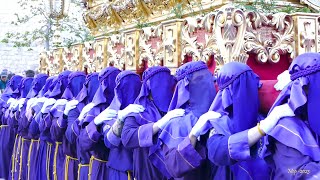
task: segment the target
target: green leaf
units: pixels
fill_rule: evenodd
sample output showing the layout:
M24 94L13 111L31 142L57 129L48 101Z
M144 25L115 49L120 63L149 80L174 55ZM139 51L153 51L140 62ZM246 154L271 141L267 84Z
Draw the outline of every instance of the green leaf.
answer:
M5 38L0 41L3 43L9 43L9 40Z

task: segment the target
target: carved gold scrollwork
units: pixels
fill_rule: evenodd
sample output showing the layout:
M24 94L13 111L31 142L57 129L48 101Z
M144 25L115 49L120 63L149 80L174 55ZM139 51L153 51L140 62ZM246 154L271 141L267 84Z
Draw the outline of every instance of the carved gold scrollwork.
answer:
M173 58L175 57L173 57L175 50L176 52L176 45L175 45L177 40L176 39L174 36L174 29L170 28L166 29L166 37L163 41L163 45L165 50L166 56L166 60L169 62L173 62Z
M160 65L163 60L162 45L162 25L160 24L159 26L142 28L142 32L141 35L139 39L139 52L140 50L139 67L142 68L143 66L143 61L148 61L148 67L153 66ZM153 38L153 39L157 38L159 39L156 43L155 49L149 41Z
M194 61L196 61L200 60L201 56L199 50L199 45L197 42L197 37L190 37L190 34L194 33L196 30L202 27L200 21L201 23L201 18L199 17L194 17L196 18L191 17L187 17L189 18L186 18L184 23L185 23L182 29L182 48L181 59L185 59L184 58L186 55L191 56Z
M213 26L215 15L215 13L210 13L203 17L187 18L186 18L184 27L182 29L182 51L181 58L185 58L185 55L191 56L194 61L202 60L203 61L208 62L212 56L216 54L220 54L219 47L218 49L216 38L214 31ZM193 37L192 38L192 34L198 30L202 30L200 29L205 29L204 36L204 42L199 42L197 36Z
M294 34L293 29L293 22L292 17L285 13L278 13L270 15L262 14L258 12L247 12L246 16L248 24L247 26L247 30L245 34L245 41L243 47L246 52L254 52L257 56L257 60L264 63L268 61L268 60L275 63L279 61L281 54L290 54L292 58L294 56L293 51Z
M278 62L280 59L280 55L283 54L290 54L292 59L294 55L293 50L294 35L292 34L294 33L293 28L293 21L292 17L285 13L277 13L275 14L274 14L272 19L271 21L271 25L277 29L277 31L273 31L272 33L275 38L275 41L272 48L270 49L269 54L269 59L273 62Z
M207 63L212 55L220 56L221 53L217 45L217 40L215 34L215 29L213 29L213 26L215 17L215 13L208 13L202 20L202 27L208 32L212 34L205 34L205 43L202 45L201 46L202 52L201 59Z
M237 59L241 52L243 43L244 43L244 38L246 27L246 21L245 16L243 11L239 9L237 9L231 5L225 5L217 14L215 20L215 33L217 40L217 44L220 49L221 54L226 62L229 62L234 60Z

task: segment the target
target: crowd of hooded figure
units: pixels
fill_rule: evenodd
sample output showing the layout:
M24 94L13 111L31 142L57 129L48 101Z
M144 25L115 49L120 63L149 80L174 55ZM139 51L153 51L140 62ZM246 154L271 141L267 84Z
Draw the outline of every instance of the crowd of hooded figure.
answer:
M130 71L121 71L114 67L107 67L100 72L86 75L82 72L64 71L57 76L49 77L45 74L38 74L34 77L13 76L1 98L0 111L1 124L0 133L0 178L11 180L15 179L56 180L64 179L93 180L160 180L183 179L197 180L230 179L320 179L320 150L319 146L320 122L318 118L320 103L320 53L305 53L294 59L288 70L289 81L285 80L282 91L267 114L259 113L259 101L258 90L262 85L259 78L250 67L243 63L231 62L224 65L215 77L204 62L189 62L178 68L174 77L167 67L159 66L151 67L145 70L141 79L139 75Z

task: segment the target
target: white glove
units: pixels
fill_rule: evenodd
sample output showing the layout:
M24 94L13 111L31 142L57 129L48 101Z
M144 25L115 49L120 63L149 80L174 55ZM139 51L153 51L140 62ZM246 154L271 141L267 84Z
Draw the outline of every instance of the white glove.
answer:
M11 105L11 103L16 102L14 101L18 101L17 100L13 98L9 98L7 102L8 105Z
M75 108L76 108L79 103L79 101L77 100L72 100L68 102L65 107L64 112L65 115L68 115L70 111L71 110Z
M172 118L180 117L184 115L185 111L184 109L175 109L168 112L168 113L154 124L155 125L161 129L163 129L169 122Z
M101 124L105 121L107 120L111 120L112 118L116 118L117 116L117 111L112 109L107 109L103 111L96 117L95 116L94 122L96 125L100 125Z
M35 103L37 100L37 98L30 98L27 102L27 104L26 109L30 109L33 103Z
M25 100L25 98L22 98L18 100L19 111L21 111L22 108L24 104Z
M58 106L64 105L68 103L68 100L64 99L58 99L54 104L50 110L50 111L54 109Z
M78 118L79 121L82 121L87 113L94 107L94 103L90 103L86 105L82 110Z
M122 122L124 122L124 119L131 113L139 113L144 111L146 109L142 106L137 104L130 104L124 109L119 111L118 114L118 119Z
M278 82L274 85L274 88L278 91L284 90L282 89L287 86L291 81L289 71L287 70L283 72L277 76L277 78Z
M52 105L55 104L56 100L52 98L48 98L50 99L45 100L44 104L41 110L42 113L44 114L45 113L49 113L45 111L47 110L46 109L47 107Z
M49 98L43 97L39 98L37 98L34 103L32 103L31 107L33 108L35 106L39 103L43 103Z
M18 100L14 100L16 101L11 102L9 108L9 110L14 110L19 104Z
M192 135L198 138L200 136L206 133L211 128L209 122L210 119L216 119L221 117L221 114L217 112L213 111L208 111L208 112L200 116L196 123L192 129L190 133Z
M271 112L264 120L260 121L260 127L264 132L264 133L268 134L275 126L281 118L286 117L291 117L296 115L294 113L287 103L282 105L281 105L274 108Z

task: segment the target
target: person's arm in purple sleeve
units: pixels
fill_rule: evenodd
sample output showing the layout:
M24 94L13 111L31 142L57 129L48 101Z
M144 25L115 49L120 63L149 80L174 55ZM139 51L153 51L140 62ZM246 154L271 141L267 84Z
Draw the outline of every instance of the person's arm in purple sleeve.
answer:
M53 105L49 105L51 106L47 106L43 112L42 109L44 108L43 106L41 110L42 114L43 114L41 120L40 118L39 128L41 132L44 132L45 130L49 130L52 124L52 121L53 117L50 113L50 110Z
M71 144L76 144L77 135L75 134L74 129L74 123L78 117L80 113L78 109L77 108L70 110L70 112L68 114L68 118L67 116L68 122L67 128L65 134L66 138L69 142Z
M29 133L33 138L38 137L36 136L40 134L39 127L38 123L35 121L35 118L32 118L31 122L29 126Z
M106 128L109 126L106 124L104 124L103 127L104 143L107 148L111 149L113 148L117 148L119 144L120 146L121 140L122 139L118 137L112 132L112 128Z
M190 143L190 139L187 137L179 144L177 148L174 148L170 149L165 145L161 146L164 153L165 158L164 159L167 169L171 176L175 178L179 178L182 177L189 172L201 166L201 165L206 159L206 150L204 146L203 146L199 143L197 143L195 147Z
M215 134L210 137L209 138L207 142L208 153L208 157L214 164L223 166L227 165L231 165L237 162L238 161L242 161L246 160L250 158L250 148L248 140L248 130L231 135L232 136L225 136L221 134Z
M66 125L62 124L59 123L61 117L62 120L62 121L67 122L67 117L64 115L60 115L62 116L58 118L53 118L52 120L52 124L50 128L50 132L51 136L54 141L62 141L62 138L65 133L66 127Z
M105 144L110 144L110 147L108 148L118 147L121 143L121 135L124 124L124 123L119 120L115 120L115 121L111 128L107 130L104 134L105 134Z
M94 107L91 109L90 110L85 117L83 121L86 122L90 122L94 120L94 119L98 114L95 113L95 108L99 108L98 107Z
M93 121L89 123L84 129L80 131L79 140L79 144L83 150L88 151L92 150L92 149L96 143L97 144L98 142L101 137L101 133L99 133L95 124L94 125L94 121Z
M154 136L153 131L153 124L155 123L151 123L145 124L140 126L136 121L134 117L128 117L125 119L124 128L123 126L121 137L123 145L127 148L128 148L149 147L156 143L157 137L158 136Z
M268 142L272 142L267 146L271 146L269 148L273 149L272 156L272 162L273 162L276 169L274 173L275 175L274 179L278 179L281 177L285 177L289 179L318 179L320 176L320 163L315 161L311 159L311 157L304 155L299 151L293 148L287 146L274 139Z

